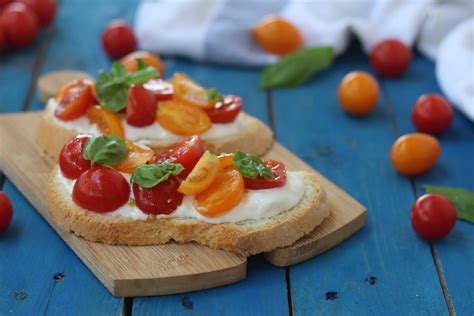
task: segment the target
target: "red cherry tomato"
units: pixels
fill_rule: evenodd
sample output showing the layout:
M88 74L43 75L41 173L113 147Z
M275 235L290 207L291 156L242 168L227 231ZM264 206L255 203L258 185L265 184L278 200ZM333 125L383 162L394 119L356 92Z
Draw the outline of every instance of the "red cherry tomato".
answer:
M0 191L0 234L2 234L9 226L11 222L13 213L13 208L11 202L8 197L5 193Z
M452 230L455 225L456 219L456 210L450 201L442 195L434 194L425 194L416 200L414 204L413 204L411 216L412 225L417 234L427 240L435 240L443 238Z
M125 21L119 20L110 22L105 29L102 34L102 44L104 49L109 57L116 59L120 58L134 51L137 45L135 35L131 26Z
M40 25L45 26L50 25L54 18L56 13L57 5L55 0L18 0L26 5L32 10L34 11L39 21Z
M445 131L451 124L453 117L453 109L446 99L437 94L426 94L418 98L412 111L412 121L418 130L431 134L439 134Z
M181 182L175 177L170 177L169 179L156 185L151 188L143 188L134 183L133 186L133 190L136 204L138 208L147 214L153 214L157 215L162 214L169 214L175 210L182 202L183 198L183 194L178 192L177 190Z
M151 79L151 80L144 84L143 87L153 93L157 102L162 101L164 101L172 99L174 94L174 90L172 84L169 82L162 79Z
M284 186L287 178L286 173L286 169L285 165L281 162L272 160L265 160L264 163L267 167L271 169L273 177L270 179L266 179L262 177L258 177L254 179L244 178L245 188L254 190L265 189L280 187Z
M58 100L58 106L55 112L55 116L61 120L66 121L73 120L85 115L89 108L97 103L92 88L93 84L87 80L79 80L66 86L66 88L59 93Z
M192 170L199 160L203 154L205 149L202 141L199 136L192 136L186 138L180 142L170 147L163 152L156 155L151 162L157 164L166 162L177 163L181 164L185 169L180 173L179 177L184 177L188 175Z
M123 205L128 202L130 194L130 185L123 175L113 169L99 165L95 165L93 168L86 171L77 179L74 185L72 195L73 201L78 205L88 210L101 213L114 211Z
M379 43L375 46L373 48L370 55L370 62L372 66L380 75L388 77L397 77L403 74L408 68L411 62L412 56L411 50L402 42L396 39L388 39Z
M235 120L237 116L241 110L242 106L242 101L240 97L236 96L232 96L228 95L230 96L225 96L223 102L217 102L213 109L206 111L209 117L213 123L229 123Z
M7 44L6 40L1 23L0 24L0 52L5 48ZM1 11L1 7L0 9Z
M90 160L85 160L83 157L83 151L85 144L90 137L85 135L81 135L69 140L63 147L60 153L59 158L59 166L62 173L66 178L71 179L76 179L83 173L91 167L91 163Z
M128 124L134 126L141 127L156 123L157 103L153 94L148 90L141 86L131 86L128 91L128 102L126 110L126 119Z
M38 20L34 12L28 7L22 3L15 2L6 6L0 17L0 21L7 43L14 48L23 48L31 44L36 38L38 30Z

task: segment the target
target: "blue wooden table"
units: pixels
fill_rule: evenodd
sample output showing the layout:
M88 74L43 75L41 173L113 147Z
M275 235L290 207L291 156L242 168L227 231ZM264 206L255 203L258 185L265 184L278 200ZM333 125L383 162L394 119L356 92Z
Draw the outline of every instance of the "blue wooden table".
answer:
M423 193L422 184L461 186L474 191L474 125L457 112L449 131L440 137L442 154L437 166L419 178L407 178L396 173L390 165L389 150L394 140L400 135L415 130L409 119L411 108L418 95L429 92L440 92L435 80L433 63L420 56L415 56L412 66L403 78L395 80L380 79L382 97L375 111L367 117L359 119L345 115L337 103L336 90L338 83L347 72L358 69L372 72L358 45L337 60L334 66L303 87L267 93L258 89L259 70L221 67L199 64L172 58L165 60L168 74L178 71L185 72L203 84L243 96L246 111L272 125L279 141L358 200L368 208L368 220L365 228L341 245L311 260L290 268L276 268L258 256L250 258L247 279L234 285L199 292L159 297L123 299L111 295L40 216L8 179L2 179L3 190L12 198L15 213L11 227L0 239L0 315L107 315L111 314L158 315L236 315L312 315L316 314L433 315L443 314L474 315L474 228L466 222L458 221L452 233L442 241L429 243L417 237L411 227L409 216L411 206L415 198ZM62 3L54 26L43 32L34 45L25 50L0 55L0 105L3 112L40 110L42 106L35 91L38 75L57 69L78 69L94 74L101 68L107 69L110 63L100 47L100 32L112 18L124 18L132 22L137 3L132 0L67 0Z

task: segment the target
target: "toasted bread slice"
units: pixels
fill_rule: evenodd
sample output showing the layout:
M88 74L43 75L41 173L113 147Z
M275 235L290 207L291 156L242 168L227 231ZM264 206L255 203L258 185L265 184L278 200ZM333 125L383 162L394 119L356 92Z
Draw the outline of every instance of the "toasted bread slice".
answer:
M241 112L240 117L242 128L239 134L211 140L204 140L206 148L217 154L225 152L233 152L237 150L241 150L256 155L261 156L267 152L273 145L273 133L270 128L256 118ZM37 132L37 142L41 150L47 155L56 160L64 144L70 139L79 134L73 130L67 129L56 123L47 106L40 120ZM146 145L151 148L157 153L173 143L171 142L147 141Z
M151 215L145 220L137 220L107 216L85 210L74 203L66 188L57 175L59 168L54 168L49 181L46 199L47 205L54 219L61 228L93 242L101 242L109 244L140 245L147 245L162 244L172 241L180 243L195 242L212 248L225 250L246 256L263 252L290 245L300 238L308 234L329 215L329 210L324 189L313 174L308 172L303 172L305 192L301 201L294 207L270 218L214 224L191 218L157 218Z

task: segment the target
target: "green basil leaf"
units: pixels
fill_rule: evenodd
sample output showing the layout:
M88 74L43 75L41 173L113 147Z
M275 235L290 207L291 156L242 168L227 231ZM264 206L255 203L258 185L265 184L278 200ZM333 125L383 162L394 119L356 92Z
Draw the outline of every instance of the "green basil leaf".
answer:
M167 180L171 175L178 175L185 169L181 164L167 163L163 163L161 164L146 164L141 166L133 171L131 179L132 181L141 187L146 188L151 188L160 183Z
M117 136L99 136L97 137L89 138L86 142L84 149L83 155L84 159L91 161L93 166L96 163L109 166L113 166L121 162L127 157L128 151L127 145L123 139Z
M206 90L206 94L207 98L210 102L218 102L223 100L223 97L219 91L215 88L210 88Z
M454 204L457 214L457 218L474 224L474 192L472 192L462 188L448 187L439 186L423 185L424 188L427 193L439 194L444 196Z
M237 170L241 173L243 177L253 179L257 178L258 176L262 177L266 179L271 179L273 176L272 171L267 167L265 165L262 160L258 157L241 151L235 151L233 159L233 163Z
M283 57L278 61L276 63L265 68L262 73L260 83L261 88L289 88L298 86L303 84L313 77L318 72L331 66L334 58L333 48L328 46L320 46L322 47L317 47L302 49L289 54Z
M136 58L135 61L136 59L137 66L137 70L141 70L146 68L148 67L148 63L147 65L142 58Z

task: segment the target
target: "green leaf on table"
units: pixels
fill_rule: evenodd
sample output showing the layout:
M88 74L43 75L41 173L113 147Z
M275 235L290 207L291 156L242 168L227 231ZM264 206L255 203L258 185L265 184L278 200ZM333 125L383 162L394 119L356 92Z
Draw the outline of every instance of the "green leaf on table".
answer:
M457 218L463 220L474 223L474 193L462 188L448 187L438 186L424 185L425 193L439 194L444 196L454 204L457 214Z
M263 162L259 157L240 151L235 151L233 159L233 163L236 168L241 174L243 177L253 179L257 178L258 176L262 177L266 179L271 179L273 176L272 172Z
M326 46L321 46L319 47L307 48L296 51L283 57L274 64L264 68L261 76L260 85L263 88L286 88L295 87L303 84L313 77L318 72L330 67L334 58L334 52L332 47Z
M167 180L171 175L178 175L185 169L181 164L169 163L163 163L161 164L146 164L141 166L133 171L131 179L132 181L141 187L146 188L151 188L160 183Z
M84 159L92 161L91 162L93 166L96 163L109 166L115 166L126 158L128 154L128 148L124 140L117 136L99 136L90 138L85 143L83 155Z
M160 76L160 73L155 69L145 64L142 59L137 59L137 71L128 73L123 64L119 62L114 62L111 67L111 71L107 73L102 70L99 74L99 79L96 84L96 90L97 96L101 104L101 106L113 112L118 112L122 110L127 106L128 98L128 89L132 84L141 85L152 79Z

